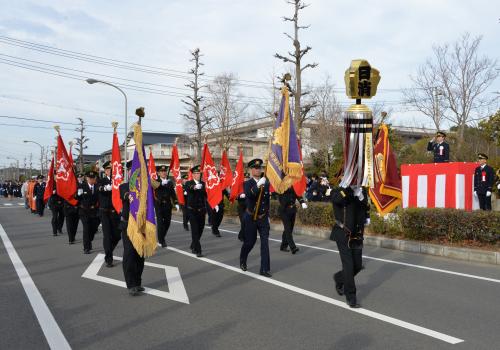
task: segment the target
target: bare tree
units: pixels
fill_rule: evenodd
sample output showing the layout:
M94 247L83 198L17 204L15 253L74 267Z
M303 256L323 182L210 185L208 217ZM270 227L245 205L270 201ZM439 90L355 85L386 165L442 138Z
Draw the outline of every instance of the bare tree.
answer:
M189 70L189 74L192 74L192 79L186 86L191 89L193 94L190 96L186 96L186 100L181 100L186 106L186 113L181 114L184 118L187 124L187 128L190 130L194 130L194 136L193 140L196 147L196 161L201 163L201 156L203 140L203 132L211 121L205 117L204 112L206 106L202 106L202 104L204 97L200 95L200 89L207 87L200 84L200 78L205 74L199 70L204 64L200 62L200 58L204 55L200 55L200 49L196 48L195 50L190 52L192 57L189 62L194 62L194 67Z
M314 108L313 104L309 103L302 105L301 100L302 96L309 93L306 91L302 91L302 72L308 68L314 68L319 65L316 63L309 63L303 66L302 61L303 57L313 48L308 46L302 49L299 39L299 30L309 28L309 25L303 26L299 25L299 11L309 6L301 0L289 0L286 2L294 6L294 13L293 17L283 17L284 22L292 22L294 27L294 34L293 36L285 32L284 35L290 39L293 43L294 48L293 52L288 51L287 55L282 55L276 52L275 57L286 63L290 63L294 65L295 70L294 79L294 88L292 92L294 97L294 116L298 134L301 135L302 124L307 118L310 111Z
M228 149L231 145L234 139L234 131L238 126L239 122L243 119L243 115L248 105L237 102L243 97L236 92L237 79L235 75L231 73L225 73L216 77L208 87L210 98L210 102L207 106L206 113L206 119L212 122L208 124L208 128L215 137L221 149Z
M79 155L79 172L83 173L84 169L84 156L83 154L84 150L88 148L89 147L85 144L90 140L84 134L85 128L84 121L82 118L78 118L80 125L74 130L80 133L80 135L76 140L76 146L75 148Z

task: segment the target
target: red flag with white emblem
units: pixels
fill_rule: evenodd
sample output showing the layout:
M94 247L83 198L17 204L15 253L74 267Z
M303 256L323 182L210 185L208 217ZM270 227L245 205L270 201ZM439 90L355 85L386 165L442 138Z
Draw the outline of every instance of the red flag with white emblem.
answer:
M235 202L233 201L238 198L238 196L244 192L244 172L243 155L242 151L240 151L240 155L235 170L232 180L231 186L230 199L231 202Z
M47 175L47 180L43 198L45 204L48 200L53 194L54 188L54 155L52 155L52 158L49 171Z
M119 214L122 210L123 205L121 200L119 187L123 180L123 167L121 161L121 157L118 139L116 129L113 134L112 153L111 163L112 169L111 173L112 187L112 202L113 206Z
M182 178L180 170L180 162L178 153L178 149L175 143L172 149L172 155L170 165L170 169L175 180L175 187L178 203L184 206L185 202L184 195L184 190L182 186Z
M55 174L56 189L56 193L71 204L76 206L77 202L74 196L77 190L77 182L72 165L65 147L64 143L60 134L59 133L58 138L56 165L56 176Z
M150 150L149 154L148 165L148 172L151 179L157 180L158 176L157 175L155 163L152 152L152 148L150 146L149 150Z
M228 159L226 150L224 150L222 156L220 167L220 173L219 175L221 183L221 189L224 189L231 186L232 184L233 177L232 172L229 161Z
M211 208L215 208L215 206L219 204L222 199L222 195L221 184L220 179L217 173L217 170L207 145L205 144L203 159L204 160L203 173L207 195L207 201Z

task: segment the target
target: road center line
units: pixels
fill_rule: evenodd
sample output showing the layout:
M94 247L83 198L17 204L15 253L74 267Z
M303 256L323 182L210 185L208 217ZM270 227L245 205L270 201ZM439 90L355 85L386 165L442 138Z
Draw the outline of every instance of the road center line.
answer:
M69 344L40 293L16 251L5 231L0 223L0 236L7 252L12 262L16 272L33 309L49 345L51 349L71 349Z
M382 314L362 308L357 309L353 309L347 306L346 303L326 296L297 287L271 278L264 277L248 271L245 272L238 268L207 258L197 258L192 254L182 250L169 246L168 245L167 249L205 262L234 272L239 273L258 280L277 286L314 299L340 307L346 310L353 312L385 322L418 333L452 344L457 344L465 341L463 340L452 336L407 322Z
M500 280L492 278L486 277L463 273L452 271L450 270L434 268L421 265L414 264L396 261L387 259L379 258L363 255L363 258L387 263L416 268L430 271L442 273L475 279L496 283L500 283ZM298 243L295 244L298 246L305 247L313 249L331 252L338 254L338 250L331 249ZM221 231L236 234L238 234L238 232L225 229L218 229ZM281 240L272 238L270 236L269 240L281 243ZM178 223L182 224L182 221L172 220L172 222Z

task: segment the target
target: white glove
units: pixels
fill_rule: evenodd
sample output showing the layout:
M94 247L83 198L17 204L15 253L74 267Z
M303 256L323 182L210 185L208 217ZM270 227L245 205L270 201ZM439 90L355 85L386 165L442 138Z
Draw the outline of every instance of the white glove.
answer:
M219 213L218 212L219 210L219 206L217 204L214 208L215 212Z
M366 217L365 226L370 225L371 221L369 217L367 219Z
M263 186L265 184L266 180L266 179L267 178L263 177L259 179L257 183L257 187L259 187L259 188Z
M104 186L104 190L107 191L111 191L112 189L112 185L110 184L108 184Z
M301 205L303 209L307 209L308 207L306 203L305 202L301 204Z
M203 185L200 183L201 184L197 184L193 187L196 189L202 189Z
M500 182L497 186L497 189L500 190Z
M487 197L490 197L492 193L490 192L492 191L487 191L486 194Z
M241 193L243 194L240 194L239 198L244 199L246 197L245 193Z
M33 200L36 200L37 197L35 196L34 195Z
M474 195L477 197L478 196L477 191L474 191Z
M187 193L188 192L184 191L184 195L187 195Z
M53 194L56 194L56 190L53 190Z
M362 187L358 187L354 188L354 195L361 201L363 201L364 197L362 190Z
M176 208L177 213L180 209L179 205L177 203L175 206Z
M78 189L77 193L80 197L83 193L83 189L79 188L81 189Z
M161 182L162 185L166 185L168 183L168 179L162 179Z

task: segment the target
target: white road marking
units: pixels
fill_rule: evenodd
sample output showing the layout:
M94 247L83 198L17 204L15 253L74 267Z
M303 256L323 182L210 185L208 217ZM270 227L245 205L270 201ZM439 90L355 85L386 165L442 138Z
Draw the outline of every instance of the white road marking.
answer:
M69 344L40 293L20 258L1 224L0 225L0 236L7 252L11 260L22 285L36 316L49 345L51 349L71 349Z
M11 206L14 204L10 203L5 203L2 205L7 206Z
M399 265L421 269L436 272L459 276L469 278L492 282L496 283L500 283L500 279L496 279L492 278L469 274L452 271L450 270L434 268L421 265L414 264L391 260L387 259L379 258L363 255L363 258L367 259ZM338 250L325 248L321 247L308 245L299 243L296 243L297 246L305 247L313 249L331 252L339 254ZM218 229L221 231L236 234L238 234L238 232L225 229ZM272 238L269 238L269 240L281 243L281 240ZM172 220L174 222L182 224L182 221ZM208 228L211 226L205 226Z
M178 268L170 266L146 262L144 265L159 268L165 270L166 278L169 292L162 291L146 287L144 293L171 300L177 301L182 303L189 304L189 300ZM81 277L90 279L124 288L127 288L124 281L98 275L100 269L103 265L105 261L105 254L99 253L84 272ZM124 259L120 257L114 256L112 259L121 261Z
M197 258L192 254L182 250L169 246L168 245L167 249L205 262L234 272L239 273L258 280L286 289L335 306L369 317L418 333L452 344L457 344L465 341L464 340L436 331L407 322L382 314L362 308L357 309L353 309L346 305L346 303L317 293L310 291L270 278L264 277L248 271L245 272L238 268L207 258Z

